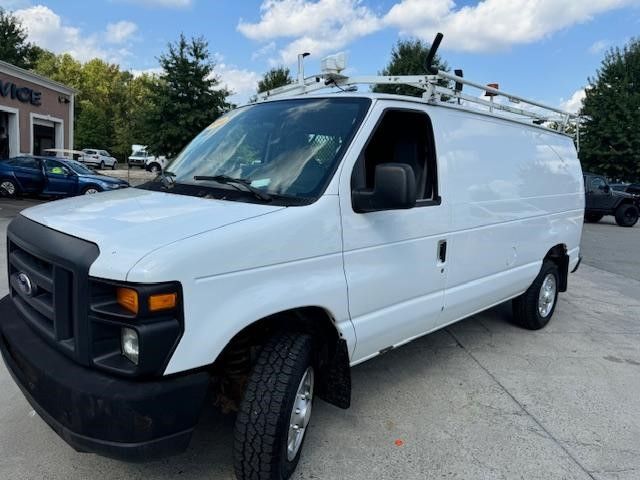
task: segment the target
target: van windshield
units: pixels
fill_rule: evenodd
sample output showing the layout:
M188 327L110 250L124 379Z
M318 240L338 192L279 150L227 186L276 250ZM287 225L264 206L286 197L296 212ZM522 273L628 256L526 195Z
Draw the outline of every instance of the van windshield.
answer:
M236 182L229 182L228 179L241 180L246 184L265 193L281 204L300 204L312 202L322 194L370 105L370 100L363 98L309 98L269 102L242 107L227 114L215 121L194 139L172 162L166 173L172 177L176 185L190 185L220 190L224 193L231 189L235 190L234 200L254 201L256 196ZM175 193L186 193L184 189L176 189Z

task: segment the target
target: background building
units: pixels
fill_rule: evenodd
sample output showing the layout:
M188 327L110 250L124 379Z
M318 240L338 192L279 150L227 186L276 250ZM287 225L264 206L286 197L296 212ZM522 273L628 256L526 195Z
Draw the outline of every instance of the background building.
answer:
M69 87L0 60L0 159L25 154L40 155L47 148L73 148L74 97L77 91Z

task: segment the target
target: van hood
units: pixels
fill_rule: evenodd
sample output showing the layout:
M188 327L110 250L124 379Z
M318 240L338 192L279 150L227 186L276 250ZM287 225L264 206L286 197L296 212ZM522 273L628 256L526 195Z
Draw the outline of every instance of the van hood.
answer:
M46 203L24 210L22 215L47 227L97 244L101 252L99 257L91 268L90 275L117 280L124 280L129 270L144 256L152 251L182 239L238 222L280 210L286 207L200 198L169 193L128 188L92 195L85 195Z

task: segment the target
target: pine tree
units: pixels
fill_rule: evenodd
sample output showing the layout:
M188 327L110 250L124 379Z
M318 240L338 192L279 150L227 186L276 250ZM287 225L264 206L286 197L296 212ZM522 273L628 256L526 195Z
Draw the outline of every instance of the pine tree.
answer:
M430 49L430 45L418 39L414 40L399 40L393 48L391 54L391 59L388 65L378 74L384 76L411 75L426 75L424 63ZM421 97L425 90L405 85L379 85L373 88L373 91L377 93L388 93ZM434 66L441 70L448 71L448 65L437 54L434 59Z
M262 79L258 83L257 93L264 92L293 83L293 79L291 76L289 68L284 66L279 66L272 69L265 73Z
M22 68L30 68L38 52L43 49L34 50L34 46L27 41L27 33L19 20L11 12L7 12L0 6L0 60L7 62Z
M177 42L168 44L168 52L158 58L163 71L157 86L150 99L151 107L145 120L147 144L153 153L166 155L170 157L178 153L188 142L229 108L226 98L230 92L224 88L220 88L218 79L214 73L214 65L210 59L207 42L201 37L187 40L182 33Z
M640 180L640 40L634 39L622 48L615 48L607 52L595 77L590 79L581 113L584 117L585 125L581 132L581 147L580 156L584 169L605 175L612 179L636 182Z

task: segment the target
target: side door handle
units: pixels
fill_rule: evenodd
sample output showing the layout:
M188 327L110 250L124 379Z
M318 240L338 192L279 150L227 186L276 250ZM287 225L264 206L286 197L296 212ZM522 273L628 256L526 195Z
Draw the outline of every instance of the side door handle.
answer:
M438 243L438 253L437 251L438 259L438 263L442 264L446 262L447 244L447 240L440 240Z

